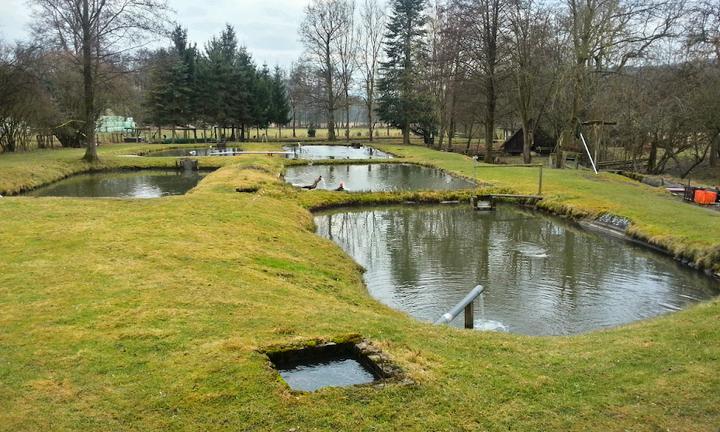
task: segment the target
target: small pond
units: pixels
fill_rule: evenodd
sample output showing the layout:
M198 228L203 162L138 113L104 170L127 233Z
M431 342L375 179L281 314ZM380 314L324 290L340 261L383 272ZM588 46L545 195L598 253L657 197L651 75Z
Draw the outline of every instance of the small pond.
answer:
M92 173L76 175L26 193L27 196L88 197L154 198L170 195L182 195L197 185L200 180L204 177L205 173L181 171L143 170L141 171L127 171Z
M407 164L367 164L349 165L312 165L287 167L285 176L286 182L299 186L311 185L321 175L323 179L318 185L318 189L335 190L342 182L346 191L371 191L375 192L392 191L437 190L454 190L475 188L475 184L468 180L454 176L436 168Z
M292 146L285 146L282 150L293 153L288 158L317 160L326 159L360 160L365 159L385 159L393 157L386 153L371 147L363 146L325 145L294 145Z
M589 232L556 218L510 206L499 206L496 212L475 212L468 206L403 206L367 209L347 209L318 213L315 218L318 234L333 240L367 270L364 277L369 293L383 303L421 320L434 321L460 300L478 283L486 286L486 292L475 305L475 328L533 335L567 335L616 326L678 310L720 294L720 285L716 280L683 266L666 256L630 242ZM452 325L462 326L462 315Z
M343 357L330 360L313 362L294 366L279 370L279 373L286 382L293 390L306 391L313 391L325 387L342 387L370 383L376 380L374 375L355 359L348 357Z
M195 157L208 156L233 156L238 154L243 151L239 148L233 147L220 148L208 147L186 147L188 148L171 149L167 150L155 151L145 154L149 157L190 157L197 156Z
M381 378L381 368L368 357L361 348L351 343L329 343L316 346L310 346L295 350L285 350L267 354L273 365L291 389L298 391L313 391L325 387L343 387L362 384L369 384Z

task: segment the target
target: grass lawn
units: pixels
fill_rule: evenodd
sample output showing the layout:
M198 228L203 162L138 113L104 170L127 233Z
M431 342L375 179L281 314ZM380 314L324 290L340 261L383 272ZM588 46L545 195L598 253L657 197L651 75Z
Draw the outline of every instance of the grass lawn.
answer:
M189 430L278 431L367 430L390 431L542 431L716 431L720 420L720 301L707 302L685 311L611 330L570 337L535 337L466 331L421 323L376 302L365 292L360 268L333 243L314 234L310 208L341 203L441 198L441 194L358 195L295 191L278 180L285 159L258 155L209 159L200 165L219 168L187 195L149 200L0 197L0 431L70 430ZM545 170L546 208L567 214L590 216L607 211L630 218L637 234L719 264L720 215L680 203L655 190L616 176ZM290 393L257 350L267 346L317 338L330 339L357 333L374 341L402 367L415 384L333 389L307 394ZM82 150L59 150L0 156L0 191L15 192L91 168L78 161ZM427 163L472 177L473 163L463 156L426 150L420 147L380 146L410 161ZM102 168L171 167L174 158L126 158L118 155L146 150L146 145L101 147ZM537 170L478 168L477 176L499 187L524 192L535 192ZM235 187L261 186L256 194L238 194Z

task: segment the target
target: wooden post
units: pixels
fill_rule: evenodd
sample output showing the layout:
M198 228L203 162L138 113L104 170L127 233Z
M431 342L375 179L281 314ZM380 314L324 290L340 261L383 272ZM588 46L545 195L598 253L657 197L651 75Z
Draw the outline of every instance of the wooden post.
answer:
M467 304L464 310L464 319L465 317L464 327L467 329L473 329L474 327L474 311L473 306L474 302L471 301L471 302Z
M543 175L543 166L541 163L539 166L539 184L538 195L541 195L542 193Z

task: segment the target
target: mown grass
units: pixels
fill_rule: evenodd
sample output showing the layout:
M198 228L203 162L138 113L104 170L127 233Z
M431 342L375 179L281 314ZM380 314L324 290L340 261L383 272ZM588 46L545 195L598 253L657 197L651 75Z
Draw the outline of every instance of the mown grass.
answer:
M371 203L377 196L296 191L278 181L282 159L262 156L222 159L226 166L209 175L189 195L152 200L124 200L8 197L0 199L0 330L0 430L247 430L515 431L541 430L574 431L716 431L720 420L720 302L709 302L675 314L611 330L570 337L542 338L465 331L418 322L371 299L363 286L360 268L335 245L313 233L312 217L305 208L354 200ZM375 341L403 367L415 384L370 388L325 389L311 394L289 393L257 349L316 338L327 339L356 333ZM561 173L548 175L548 202L571 206L588 214L604 209L613 194L593 196L602 184L617 189L646 190L614 178L595 180L578 173L563 181ZM0 161L3 189L46 177L45 167L65 166L77 171L74 153L38 152ZM394 152L468 174L468 160L419 148L392 147ZM525 192L535 181L524 171L497 173L485 178ZM103 163L114 168L136 165L135 159L117 158L105 150ZM648 195L646 209L665 209L662 196ZM234 188L260 185L257 194L236 193ZM611 208L622 215L622 201ZM638 212L632 201L627 212ZM707 242L719 242L714 232Z

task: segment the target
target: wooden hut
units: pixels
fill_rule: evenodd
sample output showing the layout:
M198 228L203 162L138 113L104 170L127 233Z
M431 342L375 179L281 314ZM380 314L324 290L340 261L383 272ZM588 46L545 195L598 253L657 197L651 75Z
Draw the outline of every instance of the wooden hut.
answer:
M556 145L556 141L541 129L537 129L534 134L534 144L531 150L539 154L548 154L552 152ZM523 153L523 146L524 134L522 128L514 133L510 138L506 140L502 147L504 152L511 155L519 155Z

